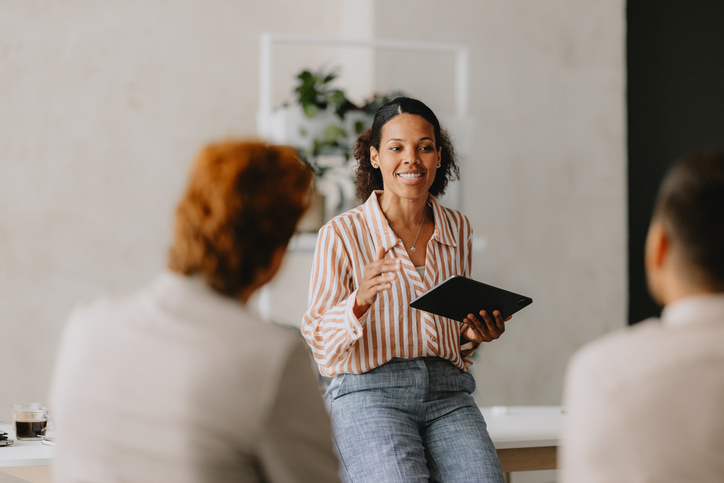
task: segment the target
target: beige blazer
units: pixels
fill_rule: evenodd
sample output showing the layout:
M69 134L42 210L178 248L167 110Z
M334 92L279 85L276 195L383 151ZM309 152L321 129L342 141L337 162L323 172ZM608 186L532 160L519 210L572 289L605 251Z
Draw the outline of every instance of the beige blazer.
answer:
M164 271L150 286L128 297L102 299L74 310L59 345L51 393L51 409L57 430L57 455L54 471L55 483L78 482L320 482L337 481L337 462L332 450L331 431L310 357L302 339L293 333L259 320L238 302L213 292L200 280Z
M668 306L663 311L661 320L651 320L613 334L582 349L571 362L566 379L564 401L567 413L560 456L560 476L563 483L646 482L724 482L724 295L689 297Z

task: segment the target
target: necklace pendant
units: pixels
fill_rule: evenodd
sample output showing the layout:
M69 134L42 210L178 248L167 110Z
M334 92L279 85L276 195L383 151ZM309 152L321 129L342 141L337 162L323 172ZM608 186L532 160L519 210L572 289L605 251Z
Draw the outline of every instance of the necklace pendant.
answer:
M412 246L411 249L411 251L415 252L414 251L416 250L414 246Z

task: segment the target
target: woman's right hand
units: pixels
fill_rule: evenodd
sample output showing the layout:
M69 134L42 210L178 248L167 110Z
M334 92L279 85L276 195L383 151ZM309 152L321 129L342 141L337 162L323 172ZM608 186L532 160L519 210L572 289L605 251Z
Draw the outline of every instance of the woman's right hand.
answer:
M355 300L354 313L358 319L364 314L375 301L379 293L392 287L391 281L396 278L396 272L401 270L401 263L399 259L384 259L385 251L383 247L378 247L374 261L365 266L362 279Z

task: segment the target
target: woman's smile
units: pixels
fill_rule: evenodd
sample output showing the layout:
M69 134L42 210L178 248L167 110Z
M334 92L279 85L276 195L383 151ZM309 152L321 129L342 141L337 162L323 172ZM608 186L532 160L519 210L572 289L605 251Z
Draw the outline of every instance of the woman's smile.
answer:
M409 184L416 184L424 175L424 173L420 172L406 172L404 173L399 173L396 175L406 181L409 181L414 182Z

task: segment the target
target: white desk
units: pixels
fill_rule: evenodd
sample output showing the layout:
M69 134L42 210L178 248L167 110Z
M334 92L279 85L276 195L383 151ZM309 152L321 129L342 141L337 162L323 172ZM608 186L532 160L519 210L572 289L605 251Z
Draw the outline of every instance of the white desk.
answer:
M481 411L486 421L489 433L498 453L502 469L507 479L510 472L524 471L557 469L557 452L564 415L561 406L511 406L503 408L480 407Z
M8 433L9 438L15 440L14 444L10 446L0 447L0 472L18 478L22 481L37 483L50 483L50 466L55 455L55 448L44 444L40 441L21 441L17 440L11 424L0 424L0 430Z
M560 432L564 416L560 406L511 406L506 408L480 407L481 411L487 423L489 433L498 453L504 473L538 470L556 469L556 455L560 437ZM0 447L0 471L34 483L50 482L50 466L55 455L55 448L43 444L39 441L16 441L14 445L7 447ZM8 432L10 437L16 439L10 424L0 424L0 430Z

